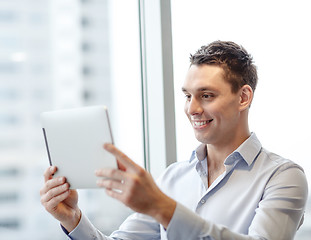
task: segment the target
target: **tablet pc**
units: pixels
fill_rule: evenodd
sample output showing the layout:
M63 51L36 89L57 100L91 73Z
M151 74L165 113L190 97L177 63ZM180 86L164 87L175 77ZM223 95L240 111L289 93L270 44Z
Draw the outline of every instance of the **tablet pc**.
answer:
M57 166L58 169L54 176L65 176L72 189L97 188L96 181L95 170L101 168L117 168L115 157L102 148L104 143L113 143L113 141L107 107L103 106L94 106L90 107L84 107L64 110L60 110L47 112L43 112L40 117L50 165Z

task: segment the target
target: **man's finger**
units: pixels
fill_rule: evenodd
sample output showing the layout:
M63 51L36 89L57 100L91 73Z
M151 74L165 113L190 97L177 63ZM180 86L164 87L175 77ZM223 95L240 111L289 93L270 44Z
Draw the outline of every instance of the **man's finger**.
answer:
M57 168L54 166L50 166L52 167L47 168L45 172L44 173L44 181L46 182L51 179L52 179L53 174L57 171Z
M118 168L119 169L123 171L127 170L126 169L126 168L121 162L117 160L117 164Z
M101 187L112 190L117 190L122 192L124 189L124 182L122 181L116 181L112 179L98 179L97 182L96 182L99 187Z
M55 209L57 205L66 199L70 193L70 192L71 191L67 190L54 197L49 199L48 201L42 198L41 200L41 204L45 207L48 212L52 213L53 209Z
M64 177L59 177L55 179L52 179L52 178L45 182L44 187L40 190L40 194L42 195L46 193L51 190L51 189L63 184L67 181L66 180Z
M48 202L59 195L60 195L68 191L69 191L69 185L68 183L64 183L64 184L58 186L52 189L51 189L43 195L41 197L41 201L44 205L45 202Z
M97 169L95 172L96 176L99 177L107 178L121 181L125 179L126 178L126 174L125 172L118 169L112 169L104 168L102 169Z
M121 165L122 166L126 168L130 168L132 169L137 167L138 165L129 158L122 152L112 144L108 143L104 144L104 149L106 150L115 156Z

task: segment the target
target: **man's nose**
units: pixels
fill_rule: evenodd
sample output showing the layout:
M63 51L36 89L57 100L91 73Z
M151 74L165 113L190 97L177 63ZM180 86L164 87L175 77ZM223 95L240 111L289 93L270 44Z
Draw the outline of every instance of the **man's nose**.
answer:
M200 100L199 102L196 98L192 98L189 103L188 108L188 114L191 115L195 115L202 114L203 110L202 106L201 105Z

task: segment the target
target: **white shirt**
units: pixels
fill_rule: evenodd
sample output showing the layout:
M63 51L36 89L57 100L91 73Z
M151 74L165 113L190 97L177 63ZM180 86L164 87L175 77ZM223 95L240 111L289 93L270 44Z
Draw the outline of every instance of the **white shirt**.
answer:
M104 236L91 224L84 214L79 225L68 235L70 239L80 240L93 239L122 239L145 240L162 239L177 240L214 239L293 239L296 231L302 222L308 192L306 178L301 167L294 163L264 149L254 133L248 139L225 160L225 172L216 179L209 188L207 184L207 157L206 146L202 145L193 152L190 161L178 162L171 165L157 181L163 192L178 202L173 216L166 231L151 217L141 214L135 213L128 218L110 237Z

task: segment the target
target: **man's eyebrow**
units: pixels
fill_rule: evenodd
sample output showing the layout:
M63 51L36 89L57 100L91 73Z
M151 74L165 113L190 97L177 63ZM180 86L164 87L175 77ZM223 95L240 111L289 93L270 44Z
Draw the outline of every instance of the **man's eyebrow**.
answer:
M182 92L189 92L183 87L181 88Z
M198 88L196 91L202 92L207 91L216 91L216 90L210 87L200 87L202 88ZM185 88L183 86L181 90L184 92L188 92L189 91Z

